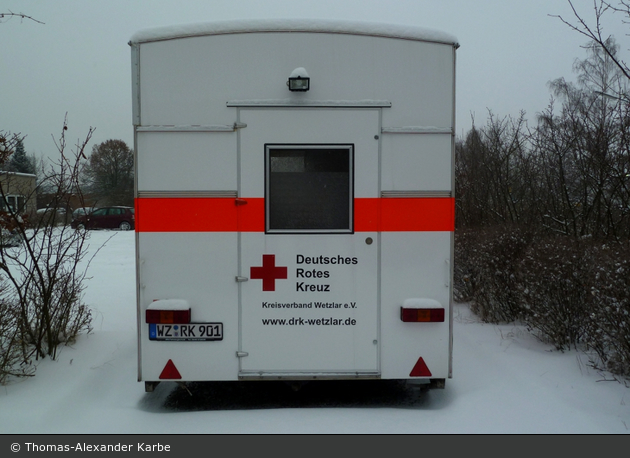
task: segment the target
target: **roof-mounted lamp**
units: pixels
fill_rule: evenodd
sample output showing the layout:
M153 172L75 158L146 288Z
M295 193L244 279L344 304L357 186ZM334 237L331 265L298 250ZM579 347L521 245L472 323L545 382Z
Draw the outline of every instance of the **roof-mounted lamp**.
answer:
M290 91L295 92L307 92L310 88L310 78L307 72L302 66L293 70L288 79L287 84Z

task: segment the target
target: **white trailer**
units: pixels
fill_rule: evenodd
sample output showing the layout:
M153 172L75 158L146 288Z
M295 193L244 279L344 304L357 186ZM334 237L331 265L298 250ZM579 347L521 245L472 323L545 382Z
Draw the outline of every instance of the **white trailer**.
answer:
M132 37L133 119L135 134L138 363L138 378L150 392L159 381L196 381L374 379L406 380L441 387L452 374L452 277L454 218L454 147L456 38L448 34L419 28L366 23L284 20L223 22L140 31Z

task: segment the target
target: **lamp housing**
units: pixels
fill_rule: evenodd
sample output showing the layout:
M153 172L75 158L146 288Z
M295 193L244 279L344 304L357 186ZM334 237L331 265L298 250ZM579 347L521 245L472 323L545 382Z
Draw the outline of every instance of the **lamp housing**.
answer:
M307 92L310 88L310 78L307 72L303 67L299 67L294 70L290 75L287 82L290 91L295 92Z

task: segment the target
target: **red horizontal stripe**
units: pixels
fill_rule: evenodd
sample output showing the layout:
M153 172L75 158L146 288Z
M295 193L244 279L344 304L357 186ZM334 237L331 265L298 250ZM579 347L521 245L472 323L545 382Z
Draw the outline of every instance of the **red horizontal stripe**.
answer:
M235 198L138 198L135 202L135 224L137 232L264 232L264 199L260 198L244 199L247 203L243 205L236 205Z
M136 211L135 224L137 232L265 232L265 211L263 198L244 198L237 200L233 198L138 198L135 202ZM455 202L453 198L358 198L354 200L355 232L437 231L454 231Z
M455 225L455 198L386 198L376 199L355 199L355 232L362 232L373 231L382 232L423 231L454 231Z

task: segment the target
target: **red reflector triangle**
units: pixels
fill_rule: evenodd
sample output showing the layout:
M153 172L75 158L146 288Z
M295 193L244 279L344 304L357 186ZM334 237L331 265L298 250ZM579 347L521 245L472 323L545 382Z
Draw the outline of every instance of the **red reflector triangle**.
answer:
M159 377L159 379L180 379L182 378L179 372L172 361L172 360L169 359Z
M432 376L432 374L428 368L422 357L420 357L413 368L409 376L414 377Z

